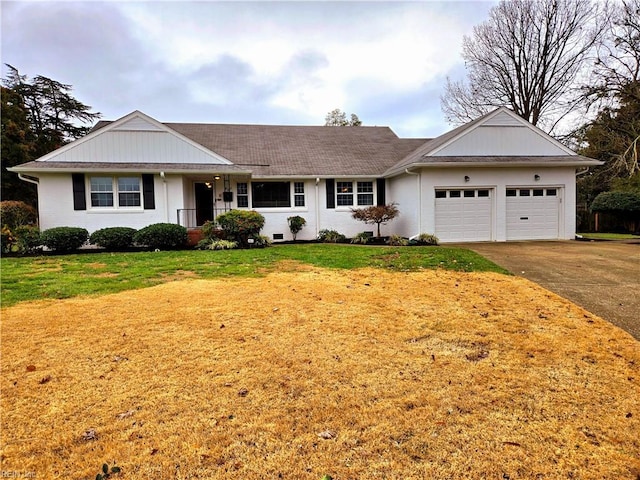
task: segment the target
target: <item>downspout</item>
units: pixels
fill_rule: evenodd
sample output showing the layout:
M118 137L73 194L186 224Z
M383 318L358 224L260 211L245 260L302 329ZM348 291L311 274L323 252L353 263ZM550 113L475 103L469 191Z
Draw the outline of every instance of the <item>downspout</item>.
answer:
M39 185L39 178L37 177L31 177L25 176L21 173L18 173L18 178L23 181L34 184L37 186ZM38 224L40 224L40 216L39 218L40 213L40 209L38 208ZM39 208L39 195L37 196L38 200L38 206Z
M320 216L319 193L319 187L320 179L318 176L315 181L315 214L316 218L315 227L315 236L317 239L320 229Z
M161 170L160 175L160 176L163 182L164 205L165 215L165 222L169 224L169 215L168 194L168 187L167 182L165 176L165 172Z
M587 173L591 167L587 166L582 170L580 170L578 169L575 174L576 177Z
M24 176L22 173L18 173L18 178L23 181L39 185L39 179L35 178L32 178Z
M411 172L407 167L404 172L409 175L417 175L418 197L418 231L416 235L422 234L422 192L421 177L422 177L420 172Z

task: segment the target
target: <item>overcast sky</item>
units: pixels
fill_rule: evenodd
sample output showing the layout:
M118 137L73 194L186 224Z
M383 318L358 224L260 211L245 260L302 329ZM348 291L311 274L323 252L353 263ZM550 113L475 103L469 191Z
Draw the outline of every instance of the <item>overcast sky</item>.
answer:
M365 2L52 2L2 1L2 77L6 76L5 62L12 65L28 76L43 75L74 86L73 96L103 114L103 119L114 120L137 109L163 122L251 123L262 124L323 125L326 113L335 108L358 115L365 125L386 125L403 137L434 137L452 128L444 120L440 105L446 77L464 78L464 66L460 55L463 36L485 19L494 2L479 1Z

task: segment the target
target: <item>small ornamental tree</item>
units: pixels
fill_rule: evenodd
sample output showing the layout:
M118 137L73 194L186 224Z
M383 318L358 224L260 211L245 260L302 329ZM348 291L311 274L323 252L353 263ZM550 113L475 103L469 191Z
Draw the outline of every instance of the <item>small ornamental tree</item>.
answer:
M291 231L294 241L296 241L297 235L302 229L306 225L306 221L303 217L299 216L292 216L287 219L290 231Z
M263 228L265 220L263 216L257 212L253 211L239 210L232 210L216 216L216 222L224 232L227 239L236 241L241 248L246 248L250 245L248 241L250 238L255 240L259 235L260 230Z
M399 210L393 202L392 204L376 206L371 206L359 209L352 209L352 218L365 223L366 224L373 224L377 225L377 237L381 237L380 230L380 225L387 223L399 215Z

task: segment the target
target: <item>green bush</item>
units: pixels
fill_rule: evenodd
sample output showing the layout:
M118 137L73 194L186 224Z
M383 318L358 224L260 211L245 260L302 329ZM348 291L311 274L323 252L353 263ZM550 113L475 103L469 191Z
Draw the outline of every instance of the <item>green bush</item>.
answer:
M342 234L334 230L324 229L319 231L318 236L318 241L326 243L338 243L346 240L346 237Z
M272 244L271 240L266 236L264 235L257 235L253 237L254 242L253 246L256 247L262 248L271 246Z
M420 233L415 239L415 243L419 245L435 245L435 246L439 245L439 240L437 236L432 234L424 233Z
M206 221L202 227L202 231L205 240L225 239L225 234L219 225L215 222L210 221Z
M224 232L227 239L236 241L240 247L245 248L249 247L248 238L256 238L263 227L265 220L263 216L257 212L253 211L239 210L232 210L225 213L218 215L216 219L217 223Z
M604 192L599 194L594 200L591 206L591 212L640 212L640 194L629 192L619 192Z
M10 228L6 225L2 225L0 235L0 249L2 253L6 253L11 252L17 240Z
M392 246L405 246L409 245L409 240L401 236L397 235L393 235L388 238L387 243Z
M138 245L148 247L152 249L174 249L184 247L187 241L187 229L177 224L165 223L156 223L143 228L137 231L133 236L133 242Z
M128 248L133 245L133 238L136 232L136 229L128 227L107 227L93 232L90 237L90 243L91 243L109 250L120 250Z
M306 224L306 220L300 216L293 216L287 218L288 223L291 234L292 233L293 239L295 242L297 235L302 229Z
M198 243L197 248L204 250L221 250L234 249L238 246L237 242L233 241L226 240L220 239L204 239Z
M41 232L40 237L42 244L52 250L60 252L68 252L73 251L81 247L87 240L89 236L87 229L76 227L55 227Z
M365 232L361 232L351 239L351 243L354 244L366 244L370 242L371 236L369 233Z
M2 201L0 204L0 225L7 225L12 230L19 226L33 224L37 223L37 211L32 206L20 201Z
M15 228L14 232L17 242L18 252L23 253L31 253L38 249L42 245L40 235L40 231L38 227L34 225L23 225Z

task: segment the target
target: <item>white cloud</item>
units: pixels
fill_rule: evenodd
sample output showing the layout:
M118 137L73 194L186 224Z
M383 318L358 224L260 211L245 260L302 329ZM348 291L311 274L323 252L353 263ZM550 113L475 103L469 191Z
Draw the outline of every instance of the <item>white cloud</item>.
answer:
M367 124L390 125L398 134L425 135L420 126L440 125L439 133L445 130L438 98L446 74L460 68L460 47L463 35L483 19L491 4L467 2L113 2L102 3L28 2L2 3L3 59L31 76L42 74L74 85L78 98L113 118L138 108L152 115L162 113L161 121L259 122L321 124L327 111L336 108L355 113Z

